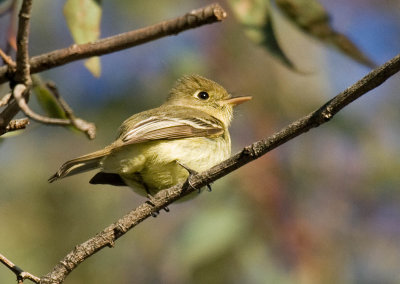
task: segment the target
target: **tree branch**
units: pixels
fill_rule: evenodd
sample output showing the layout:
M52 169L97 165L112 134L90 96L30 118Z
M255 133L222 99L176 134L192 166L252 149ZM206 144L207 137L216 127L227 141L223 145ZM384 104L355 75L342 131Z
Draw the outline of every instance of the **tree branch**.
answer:
M94 139L96 135L96 127L94 123L91 123L84 120L80 118L76 117L72 109L62 97L59 93L58 89L54 83L50 82L48 82L47 84L46 82L46 87L50 90L56 100L63 110L66 116L69 120L71 125L72 125L79 130L83 132L87 135L89 139Z
M48 53L37 56L31 58L30 62L31 74L37 73L46 70L74 61L94 56L98 56L118 51L149 42L166 36L175 35L183 31L201 26L206 24L210 24L225 19L227 15L220 5L216 4L212 4L203 8L197 9L177 18L161 22L157 24L136 30L120 34L93 42L79 45L75 44L63 49L56 50ZM0 68L0 84L9 80L7 73L7 65Z
M50 90L65 112L68 119L55 118L43 116L34 112L28 105L25 100L25 92L29 91L27 87L23 84L19 84L14 87L13 92L13 96L19 107L23 111L25 115L34 120L45 124L56 125L62 125L66 126L71 125L75 126L78 130L82 131L91 139L95 139L95 124L87 122L79 118L75 117L71 109L64 100L60 97L56 88L54 84L52 84Z
M67 48L57 50L31 58L28 65L19 71L15 71L7 66L0 67L0 84L8 81L18 74L16 83L22 83L18 80L24 80L25 73L29 70L31 74L47 70L77 60L110 53L145 43L166 36L175 35L183 31L219 21L225 20L227 13L217 4L212 4L200 9L194 10L182 16L140 29L120 34L91 43L77 45L75 44ZM0 136L7 132L6 128L14 116L18 113L19 109L17 102L12 99L4 110L0 114ZM19 38L22 39L26 34L26 41L20 41L20 43L28 43L27 38L27 33L19 32L24 28L29 28L29 14L32 0L25 0L21 9L20 16L20 24L18 32ZM17 55L17 65L24 61L28 54L26 49L18 47L20 55ZM72 121L77 128L85 127L78 118ZM37 120L42 122L47 121L43 117L33 116ZM63 121L57 121L58 124L65 125ZM86 133L90 136L89 131L91 130L86 128Z
M31 84L29 57L28 49L29 37L30 17L32 5L32 0L23 0L19 15L18 31L17 35L17 39L16 70L14 75L9 73L13 71L10 65L6 66L2 67L3 68L5 67L7 76L12 76L13 84L17 83L21 83L29 88ZM7 106L0 115L0 135L1 135L7 132L7 127L14 116L18 113L19 109L17 104L14 99L10 99ZM30 92L26 92L27 96ZM29 99L28 95L25 99Z
M19 107L24 113L26 115L32 119L46 124L63 125L70 125L70 121L66 119L52 118L43 116L36 113L31 109L30 109L25 100L25 92L29 92L29 90L26 86L22 84L19 84L14 87L13 92L13 96L17 103Z
M2 263L13 272L14 272L17 277L18 283L22 283L24 279L28 279L36 283L40 283L40 278L33 275L29 273L24 271L9 260L4 256L1 253L0 256L0 262Z
M12 97L11 94L12 93L9 93L5 95L0 99L0 107L7 105Z
M29 55L28 49L29 37L30 19L32 4L32 0L24 0L19 14L19 20L17 38L17 47L16 60L17 64L14 78L15 82L19 83L23 83L28 86L31 84L30 74Z
M16 68L16 64L12 59L11 57L4 53L4 52L0 47L0 56L5 64L11 69L15 69Z
M157 193L152 200L153 206L147 203L143 204L103 230L95 236L83 243L77 246L62 260L55 266L51 272L41 278L41 283L61 283L71 271L72 271L82 262L90 256L105 247L113 247L116 240L137 225L156 212L195 190L213 182L248 163L264 155L270 151L290 140L302 134L331 120L336 113L349 104L364 94L380 85L387 79L396 73L400 71L400 55L397 56L371 72L362 79L332 99L315 111L292 123L283 129L269 137L256 142L246 147L241 151L230 158L204 172L191 176L184 184L180 184L168 189L163 190Z

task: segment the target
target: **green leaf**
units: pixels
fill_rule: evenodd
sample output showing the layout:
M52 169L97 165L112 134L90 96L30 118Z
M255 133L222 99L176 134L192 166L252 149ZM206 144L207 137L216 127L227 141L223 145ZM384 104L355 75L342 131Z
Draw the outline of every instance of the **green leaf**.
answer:
M277 39L274 29L271 6L270 0L228 0L233 10L235 15L244 27L245 33L251 40L258 44L263 46L274 56L291 69L296 69L294 65L282 50Z
M66 117L65 113L62 108L61 108L51 92L42 81L40 76L38 75L32 75L33 87L33 93L34 93L37 100L42 109L45 111L48 116L56 118L61 118L65 119Z
M101 15L102 13L100 0L67 0L67 1L64 7L64 14L68 26L74 40L78 44L96 41L99 37L100 33L100 27ZM101 69L100 61L98 57L94 57L86 60L85 65L88 69L95 77L100 77Z
M334 30L330 23L330 16L321 4L316 0L275 0L277 5L280 9L295 25L308 34L324 42L333 46L341 52L362 64L372 68L376 66L374 62L370 59L346 36Z

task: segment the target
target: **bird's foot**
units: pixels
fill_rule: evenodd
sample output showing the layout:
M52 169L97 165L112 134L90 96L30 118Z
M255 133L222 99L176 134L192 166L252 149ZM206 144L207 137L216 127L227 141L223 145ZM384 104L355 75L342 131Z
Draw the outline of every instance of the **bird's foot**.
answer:
M175 162L180 165L182 167L187 171L188 171L189 175L189 176L186 181L191 188L196 189L191 183L190 178L193 175L198 174L198 172L190 168L183 164L178 161ZM208 184L206 185L209 192L213 191L210 185L211 184ZM201 189L199 188L197 190L199 194L201 191Z
M155 205L152 200L155 199L150 195L149 194L147 195L148 201L147 199L145 203L149 204L151 207L155 207ZM151 216L155 218L156 217L159 215L159 211L157 210L158 211L151 212Z
M149 193L147 193L147 197L148 199L145 203L149 204L150 206L155 207L155 200L153 196ZM161 213L157 210L158 211L151 212L151 216L155 218L156 217ZM164 207L163 209L165 212L169 212L170 211L168 207Z

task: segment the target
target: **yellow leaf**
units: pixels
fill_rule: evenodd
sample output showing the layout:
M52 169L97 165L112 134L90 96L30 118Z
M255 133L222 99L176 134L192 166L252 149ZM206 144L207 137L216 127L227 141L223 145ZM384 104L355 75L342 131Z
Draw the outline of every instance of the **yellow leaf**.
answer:
M64 15L71 34L74 40L77 44L81 44L96 41L100 35L100 24L102 12L100 2L100 0L67 0L64 7ZM100 61L98 57L88 59L85 63L86 68L96 77L99 77L101 72Z
M87 69L91 72L93 76L98 78L101 74L101 67L100 58L97 56L93 57L92 57L86 60L85 60L84 64Z

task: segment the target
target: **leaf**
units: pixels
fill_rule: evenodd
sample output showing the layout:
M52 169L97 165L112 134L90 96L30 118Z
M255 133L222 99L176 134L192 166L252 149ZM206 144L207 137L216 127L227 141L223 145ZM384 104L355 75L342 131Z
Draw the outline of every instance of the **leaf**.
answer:
M94 77L100 77L101 73L101 68L100 57L96 56L95 56L85 60L84 64L87 69L92 73Z
M282 50L275 34L274 30L270 0L228 0L233 10L235 15L244 27L246 35L254 42L265 47L270 53L291 69L296 69L294 65Z
M33 86L32 90L38 102L38 103L48 116L54 118L69 119L66 113L57 100L52 92L41 79L40 75L35 74L31 75ZM67 125L66 128L75 132L82 132L82 130L77 128L75 125ZM87 134L90 135L92 134ZM94 133L93 136L94 138Z
M23 133L25 129L20 129L22 130L17 130L9 132L8 132L4 134L0 137L0 147L1 145L6 139L10 138L15 137Z
M370 59L346 36L334 30L330 23L330 16L321 4L316 0L275 0L277 5L280 9L295 25L308 34L324 42L333 46L343 53L362 64L372 68L376 66L374 62Z
M61 108L51 92L42 81L40 76L38 75L32 75L33 87L33 92L35 95L39 104L46 113L48 116L56 118L63 118L63 119L67 118L62 108Z
M68 26L74 40L78 44L96 41L99 37L100 33L100 27L101 15L102 13L100 0L67 0L67 1L64 7L64 14ZM100 59L97 57L93 57L85 61L86 68L96 77L100 77L101 70Z

